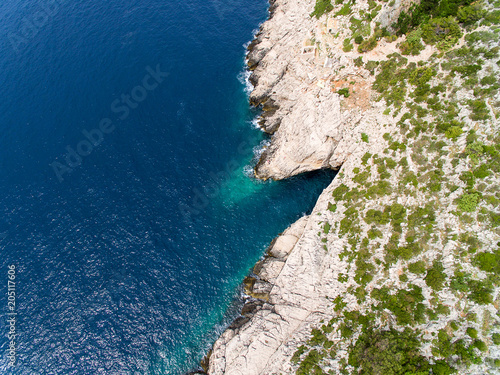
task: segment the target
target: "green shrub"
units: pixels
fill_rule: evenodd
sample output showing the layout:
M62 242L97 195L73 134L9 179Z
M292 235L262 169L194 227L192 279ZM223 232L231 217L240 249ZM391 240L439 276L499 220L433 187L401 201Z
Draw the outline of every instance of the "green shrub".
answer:
M359 36L356 36L354 40L357 45L358 43L358 45L362 43L364 40L363 36L361 35L357 35Z
M349 280L349 276L344 274L339 274L338 276L338 280L340 283L344 283L348 281Z
M326 234L328 234L331 228L331 226L327 221L324 225L323 229L323 233Z
M363 156L361 160L363 165L366 165L368 160L372 157L372 156L373 155L368 152L366 152Z
M372 50L377 46L378 42L377 36L375 34L368 39L363 41L358 47L358 52L360 53L364 53Z
M470 158L473 163L478 163L481 157L485 150L484 145L480 142L474 142L469 144L468 144L465 151L466 155Z
M462 32L456 19L450 16L445 18L436 18L432 19L427 23L422 26L422 39L428 44L435 44L441 50L447 50L457 43L457 41L462 37Z
M422 31L421 29L417 29L407 34L405 41L401 43L399 47L403 55L419 55L422 50L426 47L421 43Z
M470 327L466 329L467 336L468 334L471 338L476 339L478 334L478 332L475 328L471 327Z
M481 19L486 13L482 7L480 2L476 2L468 6L462 7L458 9L457 15L457 19L462 23L466 25L469 25L474 23Z
M426 266L425 262L420 260L420 261L415 262L408 265L408 267L409 271L415 274L422 274L426 273Z
M368 143L369 141L368 135L366 133L362 133L361 136L362 141Z
M467 172L463 172L459 177L459 179L467 184L467 188L473 188L475 184L475 177L473 173L469 171L465 171Z
M500 345L500 333L493 333L492 336L492 340L495 345Z
M377 61L369 60L365 65L365 69L366 69L371 72L369 73L374 76L375 70L379 65L380 63Z
M478 44L478 42L487 43L498 38L497 37L494 32L486 31L475 31L477 32L468 33L465 37L465 41L466 41L468 45L473 46Z
M365 222L368 224L375 223L380 225L384 225L389 223L390 221L389 213L384 211L385 212L383 212L379 210L371 209L369 210L368 210L365 216Z
M375 184L371 186L367 189L366 196L367 198L371 198L379 196L383 196L391 194L392 192L391 184L389 182L385 181L380 181Z
M441 262L436 261L433 265L427 272L425 279L426 284L433 289L437 291L441 290L446 280L446 274L443 272L444 268Z
M351 3L350 2L346 2L339 11L335 13L335 16L348 15L352 12L351 5Z
M473 173L474 177L482 179L487 177L491 174L490 173L488 165L484 164L479 167L475 169Z
M345 52L349 52L353 49L353 45L350 42L350 38L345 38L343 42L343 51Z
M370 172L366 171L363 172L355 176L352 180L357 183L362 185L366 183L366 182L370 176L371 175Z
M457 270L456 270L453 277L450 282L450 288L456 291L463 292L465 292L469 290L469 281L470 275L464 272Z
M318 19L324 14L329 12L333 10L333 7L330 1L331 0L316 0L316 2L314 10L310 15L312 18L313 16Z
M367 234L368 234L368 238L372 240L372 239L379 238L383 238L383 234L380 230L375 227L371 227Z
M447 138L451 139L455 139L459 137L463 132L462 128L457 126L452 126L448 129L447 129L445 134Z
M461 196L458 202L458 206L462 211L467 212L473 212L477 210L477 207L479 203L480 197L478 193L466 193Z
M323 344L327 339L325 335L321 330L317 329L312 329L311 333L312 335L310 339L308 341L308 345L313 346L315 346Z
M300 364L299 368L297 370L297 375L304 375L321 374L323 373L319 364L322 359L322 357L318 351L318 350L314 349L309 352Z
M340 201L343 200L344 196L350 189L344 184L340 184L338 187L333 190L332 195L335 199L336 201Z
M490 113L485 101L481 99L477 99L479 100L470 100L469 103L472 113L470 116L471 119L475 121L479 121L486 120L490 118Z
M475 280L471 280L469 283L469 287L471 291L469 298L476 303L482 305L492 303L492 288L484 282Z
M292 357L291 360L292 363L295 364L299 362L300 358L302 355L307 349L307 347L303 345L301 345L295 352Z
M385 161L387 168L392 169L393 169L397 166L397 162L390 158L386 158Z
M345 97L346 98L348 98L350 96L349 89L347 88L344 88L337 90L337 94L338 94Z
M474 263L477 267L483 271L488 272L492 272L500 276L500 250L496 250L495 252L491 253L483 252L476 255L474 259Z
M483 341L479 340L475 340L473 343L473 346L480 350L482 352L486 352L488 348L488 346Z
M349 348L349 356L348 363L356 369L356 373L393 375L400 374L414 374L417 369L419 374L430 373L431 366L425 357L421 356L419 351L420 345L420 341L414 332L408 329L402 332L392 329L388 331L369 329L360 336L354 345Z

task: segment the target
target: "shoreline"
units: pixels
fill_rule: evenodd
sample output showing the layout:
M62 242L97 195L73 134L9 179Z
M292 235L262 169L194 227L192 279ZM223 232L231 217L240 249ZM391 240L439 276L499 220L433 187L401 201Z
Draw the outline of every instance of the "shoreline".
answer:
M274 246L284 236L298 223L307 220L308 214L300 218L272 240L262 256L251 269L240 285L242 289L240 300L242 307L240 313L224 330L219 339L227 332L237 332L244 324L248 323L259 310L271 307L267 302L272 284L260 278L261 273L269 263L276 259L284 262L288 253L292 250L293 246L283 253L282 251L273 252ZM261 42L260 38L263 34L263 25L272 19L278 6L278 0L268 0L269 4L268 11L268 18L257 29L252 40L245 44L245 70L241 73L241 79L247 93L249 106L263 110L252 122L256 128L270 136L276 131L269 131L264 125L266 118L272 116L279 107L272 100L269 104L270 97L264 96L257 100L251 97L259 78L253 74L260 61L256 56L251 56ZM210 363L216 341L200 362L198 368L191 370L184 375L209 375ZM268 139L258 151L258 160L253 169L254 178L266 180L258 177L256 171L263 158L270 143Z

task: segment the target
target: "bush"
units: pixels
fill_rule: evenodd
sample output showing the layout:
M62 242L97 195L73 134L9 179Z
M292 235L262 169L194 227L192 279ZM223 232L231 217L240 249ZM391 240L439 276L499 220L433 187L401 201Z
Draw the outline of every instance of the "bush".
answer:
M348 98L350 96L349 89L347 88L344 88L337 90L337 94L338 94L345 97L346 98Z
M383 233L375 227L371 227L367 234L368 234L368 238L371 239L379 238L383 238Z
M406 37L406 39L399 47L403 55L419 55L420 53L425 47L421 42L422 30L418 29L409 33Z
M478 334L478 331L474 328L471 327L467 328L466 332L471 338L476 339Z
M348 15L352 12L351 8L351 4L352 3L348 2L343 5L343 6L339 11L335 13L335 16Z
M462 211L467 212L473 212L477 210L477 205L478 207L480 197L478 193L467 193L462 195L458 202L458 206Z
M481 19L484 16L485 12L482 8L480 3L476 2L469 6L462 7L458 9L457 16L458 20L465 25L469 25L474 23Z
M322 370L319 366L319 362L321 361L322 357L318 351L315 349L310 351L301 363L297 371L297 375L303 375L322 374Z
M315 16L318 19L324 14L329 12L333 10L333 7L330 1L331 0L316 0L316 2L314 10L310 15L311 17Z
M337 201L341 201L346 193L349 192L349 188L344 184L342 184L333 190L332 195L335 199Z
M356 44L361 44L364 40L364 39L362 35L357 35L359 36L356 36L354 40Z
M488 177L490 174L490 173L488 165L484 164L479 167L475 169L473 173L474 177L483 179L484 178Z
M450 128L446 130L445 136L450 139L455 139L459 137L463 132L462 128L461 128L457 126L451 126Z
M474 263L477 267L483 271L488 272L492 272L500 276L500 250L497 250L493 253L487 253L485 252L477 254L474 259Z
M492 336L492 340L495 345L500 345L500 334L498 333L493 333Z
M353 45L350 42L350 38L345 38L343 42L343 51L345 52L349 52L353 49Z
M408 265L408 270L413 273L416 274L422 274L426 273L426 266L425 262L420 260L420 261L415 262Z
M470 116L471 119L475 121L479 121L486 120L490 118L490 113L485 101L481 99L477 100L473 100L469 101L469 105L471 109L472 113Z
M444 268L441 262L436 261L431 268L427 271L427 275L425 277L425 281L428 286L437 291L441 290L446 280L446 274L443 272Z
M374 35L368 39L363 41L358 47L358 52L360 53L364 53L372 50L377 46L378 42L377 37Z
M470 275L465 273L461 271L456 270L454 274L454 276L451 280L450 285L451 289L461 292L465 292L469 290L469 279Z
M391 194L392 190L390 183L386 181L379 181L378 183L374 185L369 187L367 190L366 196L367 198L387 195Z
M473 280L469 282L469 288L471 289L471 293L469 294L469 298L476 303L482 305L492 303L492 288L482 281Z
M414 374L417 370L419 374L430 373L431 366L425 357L421 356L419 352L420 341L414 332L408 329L402 332L392 329L388 331L384 331L369 329L360 336L354 345L349 348L349 356L348 363L357 369L356 373L393 375L400 374Z
M457 43L457 41L462 37L462 32L456 19L452 17L447 17L445 18L438 18L432 19L427 23L422 26L422 39L428 44L436 44L437 48L441 50L447 50Z
M364 185L370 176L371 175L370 172L366 171L363 172L355 176L352 180L357 183L362 185L363 183Z
M368 135L366 133L362 133L361 136L362 141L368 143L369 141Z
M482 352L486 352L488 348L488 347L483 341L479 340L475 340L473 343L473 346L480 350Z
M302 355L307 349L307 347L303 345L301 345L293 355L291 359L291 362L295 364L299 362L300 358Z
M321 330L317 329L313 329L311 332L312 336L309 340L308 343L309 345L314 346L320 345L324 343L327 339L325 335Z
M331 226L327 221L324 225L323 232L324 234L328 234L331 228Z
M388 224L390 220L388 212L383 212L379 210L371 209L367 211L365 218L365 222L368 224L374 223L382 225Z
M372 157L372 156L373 155L368 152L366 152L363 156L361 160L363 165L366 165L368 160Z

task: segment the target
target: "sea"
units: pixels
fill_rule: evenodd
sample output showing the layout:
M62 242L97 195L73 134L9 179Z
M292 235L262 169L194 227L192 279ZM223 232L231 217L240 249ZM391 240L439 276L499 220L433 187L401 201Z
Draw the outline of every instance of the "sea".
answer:
M333 180L333 172L319 171L281 181L259 181L251 172L269 139L256 125L260 110L248 106L249 83L245 63L246 47L268 15L268 3L263 0L31 0L3 0L0 5L0 374L45 374L157 374L180 375L197 369L200 361L223 330L238 315L242 299L241 282L265 251L271 240L302 216L310 213L321 191Z

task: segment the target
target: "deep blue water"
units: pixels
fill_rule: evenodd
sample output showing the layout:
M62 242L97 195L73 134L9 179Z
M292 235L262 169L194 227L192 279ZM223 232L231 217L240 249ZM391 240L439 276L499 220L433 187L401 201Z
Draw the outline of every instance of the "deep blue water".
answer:
M257 113L249 109L243 80L245 43L251 40L254 31L267 16L266 0L187 0L180 2L169 0L37 0L31 1L7 0L0 3L0 294L0 372L10 374L180 374L195 367L224 325L237 313L238 285L275 236L313 207L319 193L332 180L332 173L318 173L281 182L259 182L248 173L255 160L255 151L265 137L251 124ZM7 280L9 264L16 266L16 367L8 367Z

